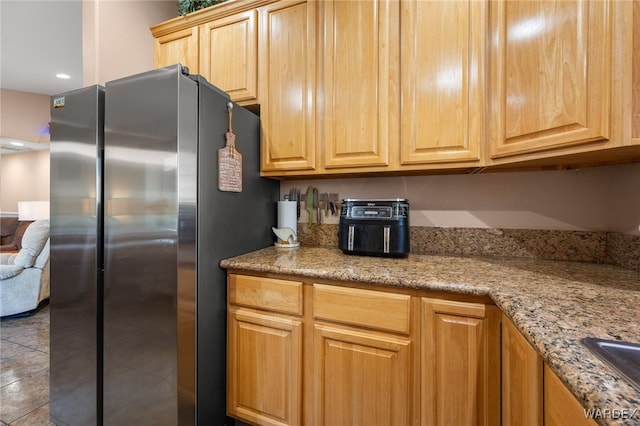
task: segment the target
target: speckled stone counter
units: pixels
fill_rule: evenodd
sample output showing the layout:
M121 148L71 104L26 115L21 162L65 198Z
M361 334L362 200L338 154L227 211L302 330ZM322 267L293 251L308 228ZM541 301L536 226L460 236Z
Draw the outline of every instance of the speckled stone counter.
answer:
M579 342L587 336L640 343L640 277L638 272L609 265L528 259L422 255L412 254L402 259L394 259L346 255L334 248L305 246L295 249L278 249L271 247L221 261L221 266L226 269L300 276L312 278L383 285L394 287L441 291L468 295L489 296L513 322L580 401L588 408L604 410L637 410L635 419L596 419L603 425L640 425L640 392L602 362Z

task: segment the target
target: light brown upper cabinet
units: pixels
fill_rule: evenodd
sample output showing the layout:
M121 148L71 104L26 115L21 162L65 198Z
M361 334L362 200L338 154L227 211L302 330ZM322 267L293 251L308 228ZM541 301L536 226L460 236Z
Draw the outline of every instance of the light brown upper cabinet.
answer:
M401 93L401 163L404 169L411 165L429 166L433 168L458 167L462 164L479 165L481 145L485 143L485 97L484 88L486 57L486 24L488 3L475 1L401 1Z
M256 104L258 97L257 70L257 13L256 9L251 9L200 25L200 73L211 83L229 94L231 99L242 105Z
M189 72L195 74L199 73L199 34L198 27L196 26L169 33L156 38L154 42L154 67L159 68L179 63L189 68Z
M258 10L259 16L259 72L261 128L261 171L266 175L270 173L277 175L283 171L314 170L316 166L315 122L315 59L316 3L303 0L281 0L262 7Z
M611 87L610 81L612 24L605 2L572 2L543 0L522 2L513 1L497 2L491 5L494 25L492 67L493 110L491 156L496 157L588 143L610 139L609 119Z
M398 103L399 97L398 74L398 2L392 0L346 1L327 0L319 3L321 32L319 47L319 92L320 137L323 149L323 166L328 170L390 165L390 157L396 155L398 142Z
M208 81L229 94L232 100L242 105L254 105L258 103L259 90L258 83L258 17L257 8L274 0L235 0L226 2L160 23L150 27L155 40L154 66L158 67L180 63L189 67L190 73L203 75Z
M638 54L631 55L634 34L637 40L638 24L633 23L633 7L638 18L638 2L596 1L516 1L490 2L491 47L490 82L491 116L489 153L494 164L548 158L547 165L561 165L563 155L593 152L602 159L613 154L606 149L638 144L632 140L631 127L632 77L638 79ZM634 157L623 151L617 153L629 159ZM583 157L585 162L593 162L594 158ZM636 121L636 138L640 126Z
M497 169L578 167L640 160L640 1L595 0L579 1L552 0L506 1L369 0L365 1L325 0L232 0L153 26L156 67L180 62L230 94L231 99L243 105L261 104L261 175L280 178L324 175L450 173Z

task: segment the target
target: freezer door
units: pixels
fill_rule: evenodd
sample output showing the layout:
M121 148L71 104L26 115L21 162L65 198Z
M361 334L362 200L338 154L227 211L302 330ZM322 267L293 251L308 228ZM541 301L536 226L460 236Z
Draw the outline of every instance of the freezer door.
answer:
M96 85L52 97L50 157L51 244L50 265L50 413L52 421L59 425L80 425L97 424L101 416L101 377L96 373L100 367L101 337L100 321L101 271L102 264L101 235L102 220L101 209L101 156L103 136L104 88Z
M181 74L179 65L156 70L107 83L105 105L105 274L104 307L104 425L110 425L193 425L195 421L195 240L197 84Z

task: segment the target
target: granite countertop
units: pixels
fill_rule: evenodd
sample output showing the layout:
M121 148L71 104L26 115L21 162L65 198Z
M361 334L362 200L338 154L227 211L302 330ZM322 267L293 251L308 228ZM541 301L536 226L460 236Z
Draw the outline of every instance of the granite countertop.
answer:
M634 388L580 343L583 336L640 343L640 276L638 272L604 264L535 260L530 259L442 256L411 254L406 258L396 259L345 255L335 247L303 247L296 249L278 249L271 247L221 261L221 266L227 269L302 276L312 278L358 282L404 288L444 291L460 294L491 297L499 308L506 314L585 407L603 410L630 410L624 413L636 413L633 419L608 418L595 420L606 425L640 425L640 390Z

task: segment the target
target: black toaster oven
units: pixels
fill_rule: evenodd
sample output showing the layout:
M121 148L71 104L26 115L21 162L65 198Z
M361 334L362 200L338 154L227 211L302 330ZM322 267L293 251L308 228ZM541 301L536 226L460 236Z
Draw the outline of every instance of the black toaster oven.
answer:
M410 252L409 225L409 202L405 199L382 199L378 200L344 199L342 202L338 238L340 248L344 253L351 254L391 257L404 257Z

